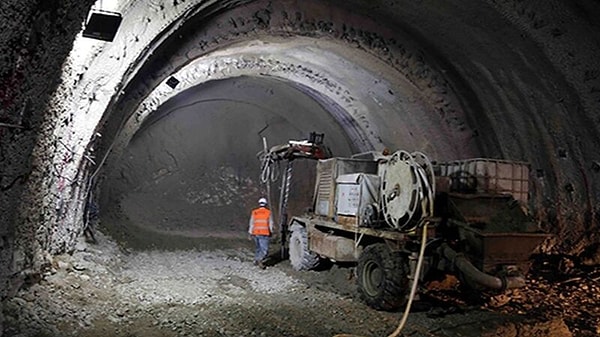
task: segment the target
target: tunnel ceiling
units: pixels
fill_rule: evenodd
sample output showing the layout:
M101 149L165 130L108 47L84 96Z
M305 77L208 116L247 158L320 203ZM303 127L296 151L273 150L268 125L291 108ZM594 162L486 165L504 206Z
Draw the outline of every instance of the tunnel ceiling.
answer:
M598 46L590 45L583 34L594 30L581 10L598 10L594 4L567 4L557 0L551 2L554 7L547 9L516 3L479 2L476 6L467 1L434 2L290 1L264 1L230 2L193 7L183 19L166 28L145 50L125 75L119 94L113 97L103 121L103 150L109 154L105 170L111 172L121 165L120 157L135 147L134 136L145 120L184 96L205 95L208 83L254 78L255 83L272 83L273 87L292 86L311 97L320 108L310 112L288 109L280 112L285 119L329 119L329 128L340 128L342 135L332 137L334 141L348 140L344 146L354 151L383 148L421 150L440 161L478 156L530 161L537 178L532 196L539 220L556 222L561 217L578 217L584 227L582 213L593 217L595 205L593 192L599 189L582 171L590 171L585 158L594 158L594 149L599 145L597 117L593 113L598 95L593 89L598 80L596 62L581 55L598 53ZM240 154L254 153L260 144L258 136L239 150ZM174 89L165 83L171 76L180 81ZM577 49L579 63L564 57ZM581 45L575 45L568 40L575 35L582 36ZM588 191L577 196L572 192L575 185ZM241 117L246 109L239 105L234 113ZM263 102L264 111L277 109Z
M583 110L582 104L560 71L536 41L523 35L522 30L497 13L498 9L484 4L466 12L460 1L440 8L428 3L398 7L391 2L387 7L381 4L366 7L353 3L281 1L276 4L258 1L231 8L210 8L198 12L151 49L151 54L138 65L136 75L128 77L127 88L113 110L134 114L136 120L128 123L121 146L125 146L142 119L173 94L164 83L171 74L181 80L184 88L209 80L244 75L272 76L287 79L311 87L343 108L339 119L359 124L358 140L374 147L400 147L423 150L438 159L450 159L478 155L535 161L539 151L556 152L557 146L570 147L567 140L556 140L556 135L580 128L592 140L597 128L585 127L588 118L571 118ZM557 161L534 164L550 172L557 168ZM557 102L567 100L572 112ZM106 128L118 130L122 124ZM391 131L385 125L394 125Z

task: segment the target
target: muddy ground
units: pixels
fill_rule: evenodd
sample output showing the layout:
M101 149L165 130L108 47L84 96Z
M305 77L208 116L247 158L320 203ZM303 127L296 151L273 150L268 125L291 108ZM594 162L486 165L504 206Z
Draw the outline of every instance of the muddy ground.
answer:
M23 288L10 301L3 303L4 323L4 336L298 336L331 336L344 333L365 336L385 336L395 330L402 312L380 312L369 308L356 297L353 268L334 266L325 271L297 272L291 269L288 261L278 261L278 247L272 247L271 265L264 271L253 265L251 241L231 238L227 247L219 240L219 250L207 241L203 249L138 251L120 246L98 231L96 244L87 243L82 239L73 254L56 256L42 279ZM481 300L459 293L451 277L431 285L416 305L403 332L403 336L594 336L600 333L600 311L596 304L600 299L599 273L580 274L551 285L543 275L544 269L539 272L525 289ZM546 261L542 263L549 270L554 267Z

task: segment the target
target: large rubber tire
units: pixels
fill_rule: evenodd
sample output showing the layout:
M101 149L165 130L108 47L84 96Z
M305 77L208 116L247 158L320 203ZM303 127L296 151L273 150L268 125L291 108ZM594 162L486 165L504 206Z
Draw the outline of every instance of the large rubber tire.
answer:
M305 270L311 270L316 268L320 265L320 260L319 256L308 249L308 237L306 228L302 225L295 223L290 228L291 232L289 240L289 258L292 268L298 271Z
M365 248L359 258L357 268L357 275L358 291L361 299L374 309L380 310L393 311L403 306L406 302L409 291L408 268L407 260L403 254L393 252L384 244L374 244Z

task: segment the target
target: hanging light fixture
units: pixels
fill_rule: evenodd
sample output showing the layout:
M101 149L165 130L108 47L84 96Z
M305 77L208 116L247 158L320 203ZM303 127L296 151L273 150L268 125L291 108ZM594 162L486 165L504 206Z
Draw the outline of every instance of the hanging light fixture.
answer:
M110 42L113 41L115 36L122 21L121 13L99 9L92 9L91 14L85 26L83 33L83 37L91 38ZM102 8L102 1L100 1L100 6L98 7Z

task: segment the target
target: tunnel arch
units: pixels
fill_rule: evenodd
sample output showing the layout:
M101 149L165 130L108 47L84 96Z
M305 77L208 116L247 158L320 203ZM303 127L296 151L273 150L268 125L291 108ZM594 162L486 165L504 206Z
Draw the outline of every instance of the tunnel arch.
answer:
M130 140L120 159L116 160L102 185L102 199L99 208L106 210L103 215L104 227L124 242L139 247L173 245L180 245L186 242L201 242L205 239L239 238L245 236L249 210L255 206L259 197L268 195L266 187L259 178L261 174L257 154L262 148L262 136L272 145L287 143L289 139L304 140L311 131L324 133L327 146L338 155L347 156L358 150L328 112L331 108L291 83L267 77L243 76L208 81L182 91L168 100L149 116ZM309 206L313 191L311 183L315 174L314 162L298 160L294 164L290 210L296 213L302 212ZM273 210L277 213L279 181L272 181L269 199ZM279 176L283 167L278 164Z
M351 140L358 152L373 149L380 150L387 146L394 148L402 144L405 148L423 150L445 159L469 156L475 152L469 142L447 133L433 145L429 145L428 133L419 133L424 126L418 123L427 124L428 128L443 130L444 124L429 116L435 109L421 94L417 88L404 80L377 74L341 56L343 51L329 52L327 44L312 39L296 38L289 43L277 42L253 41L241 43L241 47L229 45L226 50L195 59L162 81L139 103L123 126L115 143L111 148L111 156L118 154L145 119L166 101L189 88L208 81L243 76L263 76L287 81L298 87L309 91L318 100L336 107L336 120L351 135ZM167 83L171 77L180 81L176 88L169 87ZM393 124L399 129L392 131L384 129L386 123ZM382 68L390 72L394 70ZM454 146L460 142L461 146Z
M434 138L451 133L454 141L445 147L471 154L502 158L528 160L538 174L532 198L539 220L550 223L587 214L580 222L592 221L595 207L592 203L586 175L582 158L588 156L580 150L579 142L570 136L570 129L581 129L592 142L597 142L593 129L586 126L587 116L565 118L582 113L582 104L569 83L555 80L565 78L560 73L560 66L546 50L535 42L534 33L523 33L521 25L513 25L514 18L496 14L506 10L492 5L482 5L477 12L486 11L486 22L457 2L446 8L434 8L423 5L408 6L399 11L393 4L368 6L358 1L350 3L285 1L275 4L264 1L251 1L228 7L197 7L180 23L170 26L171 31L161 35L132 69L137 69L125 77L125 84L107 111L104 130L110 140L119 134L123 116L111 120L112 110L119 113L135 111L161 82L195 60L225 51L244 41L261 41L253 47L261 46L267 38L279 37L287 40L297 37L340 41L372 56L393 69L421 91L426 98L424 102L432 107L428 114L447 124L435 127L423 122L420 133ZM586 193L575 195L564 186L583 186ZM570 107L555 104L558 95L569 101ZM451 154L442 147L432 146L432 153ZM566 152L576 157L566 160L556 153ZM380 121L375 126L387 124ZM352 8L361 10L351 13Z

